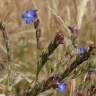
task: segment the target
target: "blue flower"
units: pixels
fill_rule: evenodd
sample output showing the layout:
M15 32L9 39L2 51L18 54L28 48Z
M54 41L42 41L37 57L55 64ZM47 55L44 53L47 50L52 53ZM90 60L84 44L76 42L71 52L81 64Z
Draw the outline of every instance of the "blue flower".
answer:
M26 23L27 24L29 24L32 20L33 24L37 19L37 10L31 10L33 11L27 10L22 16L22 17Z
M64 82L60 82L59 84L58 82L58 88L57 88L59 92L64 93L66 90L66 84Z
M79 54L83 54L88 50L86 48L80 48Z

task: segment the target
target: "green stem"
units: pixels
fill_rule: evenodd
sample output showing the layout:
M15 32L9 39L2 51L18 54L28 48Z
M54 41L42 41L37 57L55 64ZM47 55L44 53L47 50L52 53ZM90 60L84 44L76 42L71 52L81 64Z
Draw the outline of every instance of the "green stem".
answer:
M39 63L40 63L39 60L40 54L39 56L40 52L40 48L39 43L40 33L41 31L38 25L36 28L36 36L37 48L37 66L36 79L36 83L38 79L38 75Z

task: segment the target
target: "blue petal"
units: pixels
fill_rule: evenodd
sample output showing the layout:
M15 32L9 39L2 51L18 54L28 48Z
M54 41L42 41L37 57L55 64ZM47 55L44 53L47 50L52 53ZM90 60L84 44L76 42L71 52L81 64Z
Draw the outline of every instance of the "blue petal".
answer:
M35 22L37 18L33 17L32 19L31 17L32 22Z
M32 10L31 12L33 16L36 16L37 14L37 10Z
M30 24L30 20L29 19L25 19L26 24Z
M24 13L22 16L23 19L27 17L26 16Z

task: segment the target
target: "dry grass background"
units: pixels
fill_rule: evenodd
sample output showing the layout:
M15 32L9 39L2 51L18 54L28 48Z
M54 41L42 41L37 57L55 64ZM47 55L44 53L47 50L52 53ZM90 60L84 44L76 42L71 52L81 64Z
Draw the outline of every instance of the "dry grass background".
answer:
M76 24L78 25L80 29L80 33L78 37L79 41L79 46L86 46L91 43L95 43L96 45L96 0L0 0L0 21L2 21L7 31L10 44L11 55L12 61L12 78L13 78L12 82L14 81L13 85L18 83L19 82L24 79L28 81L30 83L35 79L36 69L36 47L35 32L33 24L27 25L24 22L21 17L22 14L27 10L36 8L38 11L38 15L40 19L41 25L42 35L40 40L41 44L41 49L45 50L47 47L50 41L58 31L62 31L64 34L66 38L70 35L68 28L67 30L67 25ZM66 49L64 45L63 47L59 47L55 52L51 59L46 66L47 67L44 67L42 71L39 78L40 80L45 79L50 76L52 70L54 70L55 71L51 74L56 73L58 73L56 68L57 68L56 62L61 60L63 57L67 49ZM0 60L2 65L6 64L6 50L4 46L3 41L2 35L0 32ZM4 88L6 87L4 83L5 78L6 80L6 75L4 69L0 68L0 87L1 93L4 92ZM65 69L60 69L65 66L63 64L62 66L58 68L59 72L63 70ZM66 41L67 47L70 42L70 40L66 39ZM60 95L55 92L53 96L59 96ZM80 77L81 78L78 79L79 83L82 78Z

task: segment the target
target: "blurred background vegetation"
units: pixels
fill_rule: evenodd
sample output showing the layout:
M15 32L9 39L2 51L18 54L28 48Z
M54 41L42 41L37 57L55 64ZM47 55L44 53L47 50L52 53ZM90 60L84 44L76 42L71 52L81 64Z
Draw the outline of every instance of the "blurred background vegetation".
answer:
M33 24L26 25L24 21L23 21L21 17L24 12L29 9L37 9L38 11L38 16L40 20L40 26L42 31L41 34L40 43L40 47L42 50L46 50L48 45L53 39L56 32L62 31L63 32L65 37L69 37L70 33L68 33L66 29L67 25L71 25L73 24L78 25L80 29L77 42L79 47L86 47L91 44L95 44L96 46L96 0L0 0L0 19L5 27L8 35L11 53L11 62L10 62L12 66L11 72L11 76L12 86L16 86L16 87L12 87L12 96L15 96L15 89L17 86L21 86L21 89L28 89L25 87L33 86L35 78L36 72L37 52L36 45L35 30ZM84 88L83 83L88 73L89 68L92 69L96 69L96 56L90 60L85 64L81 65L74 71L74 75L70 75L66 80L68 84L68 88L66 94L66 95L60 93L56 90L50 90L47 92L40 94L40 96L73 96L72 93L73 91L77 92L79 88L83 89L84 93L86 93L86 87L84 91ZM39 77L39 81L45 80L50 76L53 74L57 74L64 71L68 65L69 63L70 65L71 60L65 61L65 59L66 51L71 50L72 52L74 51L72 47L68 45L71 43L70 39L65 38L65 42L63 46L59 46L55 51L53 55L50 58L50 59L44 67L40 73ZM5 68L6 66L6 49L4 43L3 36L2 38L2 33L0 30L0 93L3 94L6 88L6 84L5 82L7 77ZM89 83L86 84L87 88L93 85L91 84L96 85L96 71L95 74L92 74L92 78L90 79ZM78 76L79 73L83 73L79 75ZM78 96L82 96L80 95L75 95ZM81 95L84 96L88 96L86 95ZM20 95L23 96L25 95Z

